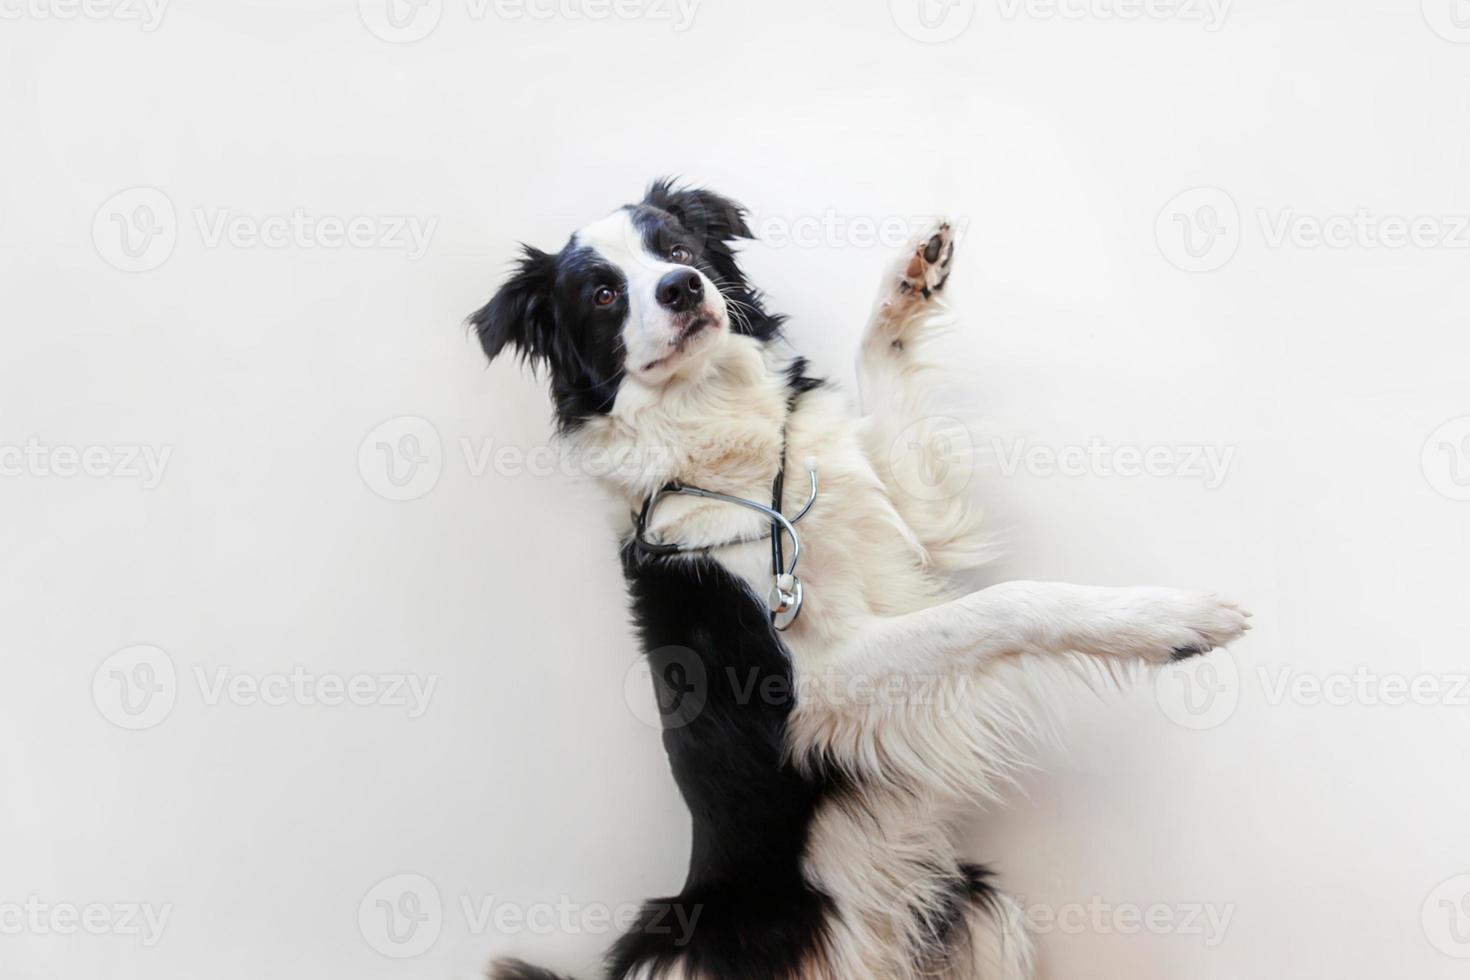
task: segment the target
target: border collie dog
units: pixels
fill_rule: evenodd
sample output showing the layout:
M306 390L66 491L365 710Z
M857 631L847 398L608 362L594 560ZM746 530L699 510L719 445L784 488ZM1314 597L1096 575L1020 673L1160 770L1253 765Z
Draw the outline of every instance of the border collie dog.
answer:
M545 372L566 452L637 462L594 469L628 519L622 557L635 623L654 678L667 755L693 820L691 866L680 894L650 903L607 955L608 980L917 980L1019 980L1030 973L1031 947L1019 905L956 851L949 823L959 803L994 798L1030 740L1048 727L1046 685L1054 670L1102 676L1128 663L1160 664L1206 652L1243 635L1249 614L1211 595L1165 588L1105 588L1024 581L965 592L950 577L984 557L984 544L964 495L910 492L933 484L934 447L955 447L929 403L939 377L923 348L956 254L952 225L939 221L916 237L880 284L859 354L860 409L777 347L782 325L740 270L731 243L750 236L741 206L714 193L659 181L642 199L582 228L555 254L527 246L508 282L470 321L490 359L511 348ZM554 973L503 959L490 968L494 980L556 980ZM930 447L926 452L891 452L894 445Z

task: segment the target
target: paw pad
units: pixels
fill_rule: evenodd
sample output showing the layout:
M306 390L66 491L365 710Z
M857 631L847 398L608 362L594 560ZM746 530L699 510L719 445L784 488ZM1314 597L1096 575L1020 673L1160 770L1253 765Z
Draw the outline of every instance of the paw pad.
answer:
M902 268L897 285L897 292L913 301L919 296L926 300L935 292L942 290L948 279L955 246L952 225L946 221L940 223L932 230L917 236L911 245L911 251L903 261Z

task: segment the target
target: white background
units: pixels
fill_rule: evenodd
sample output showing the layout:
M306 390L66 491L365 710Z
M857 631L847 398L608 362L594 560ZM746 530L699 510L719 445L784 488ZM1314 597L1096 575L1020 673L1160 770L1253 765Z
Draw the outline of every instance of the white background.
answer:
M748 268L821 370L845 380L863 314L893 247L870 234L944 209L966 227L951 292L960 317L943 350L971 381L983 450L1169 447L1157 475L1054 472L1043 457L974 475L1008 553L988 576L1208 587L1253 608L1256 630L1225 659L1100 699L1074 691L1065 750L1046 749L1009 806L974 818L967 841L1044 920L1039 971L1044 979L1460 978L1470 946L1470 865L1465 617L1470 511L1469 333L1470 87L1470 5L1447 0L1255 0L1220 9L1155 0L1141 18L1108 17L1112 2L929 1L927 30L913 0L810 3L703 0L688 25L634 2L632 19L534 0L536 12L432 0L392 28L377 0L175 1L153 22L132 5L3 0L0 24L0 324L0 616L0 975L10 978L474 977L493 953L515 952L587 976L611 938L596 912L679 888L688 830L634 667L611 531L592 489L540 466L475 465L480 450L542 448L550 430L546 395L508 359L487 369L461 319L491 295L519 239L556 249L570 232L673 172L737 196L770 235L746 250ZM371 702L404 674L435 685L426 707L316 703L355 677ZM249 237L264 219L300 213L313 229L271 247ZM266 705L248 687L296 669L319 684ZM404 891L421 898L419 931L388 934L382 899L401 912ZM156 943L121 919L128 902L170 914ZM1217 487L1185 465L1190 446L1230 455ZM390 234L395 216L433 228L421 256ZM332 245L331 221L365 218L359 245ZM170 453L156 480L126 461L133 449ZM509 915L558 902L573 908L520 930ZM99 936L65 928L95 902ZM1309 236L1321 224L1348 232L1331 248ZM1389 248L1421 216L1420 242ZM93 473L65 476L91 446Z

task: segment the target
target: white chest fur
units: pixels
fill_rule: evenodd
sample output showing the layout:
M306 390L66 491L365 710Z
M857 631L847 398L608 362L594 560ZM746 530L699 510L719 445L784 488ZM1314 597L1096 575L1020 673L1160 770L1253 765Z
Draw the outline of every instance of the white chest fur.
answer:
M807 497L804 460L814 461L821 484L817 502L799 526L802 548L799 574L805 586L802 613L783 636L801 668L818 668L849 633L874 616L890 616L931 605L945 596L943 584L925 568L923 550L904 521L863 448L862 425L842 392L824 387L804 393L792 402L784 365L772 361L755 341L731 336L697 379L653 390L627 384L609 416L591 421L572 438L573 452L597 451L637 460L640 465L619 467L608 488L633 512L651 492L672 481L763 502L769 499L784 440L788 475L781 511L793 515ZM691 497L669 497L651 515L649 539L692 547L718 545L705 553L744 581L763 603L773 583L768 519L736 505Z

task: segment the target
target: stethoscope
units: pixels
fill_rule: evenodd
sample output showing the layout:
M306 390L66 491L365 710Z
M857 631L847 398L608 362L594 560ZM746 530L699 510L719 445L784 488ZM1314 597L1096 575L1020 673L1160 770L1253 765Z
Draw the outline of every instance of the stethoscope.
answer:
M810 483L809 497L795 515L789 519L780 512L784 474L784 458L773 485L773 500L770 506L747 498L677 483L670 483L648 497L636 519L635 542L640 549L655 555L689 554L759 540L753 537L739 538L715 544L687 547L682 545L657 543L647 540L646 531L652 513L659 502L671 495L685 495L737 505L760 513L771 520L772 567L773 585L767 597L767 604L774 629L785 631L799 615L803 600L802 582L795 574L801 551L800 538L795 526L811 509L818 497L818 482L815 461L809 458L805 461ZM783 559L783 535L790 537L792 546L789 564Z

